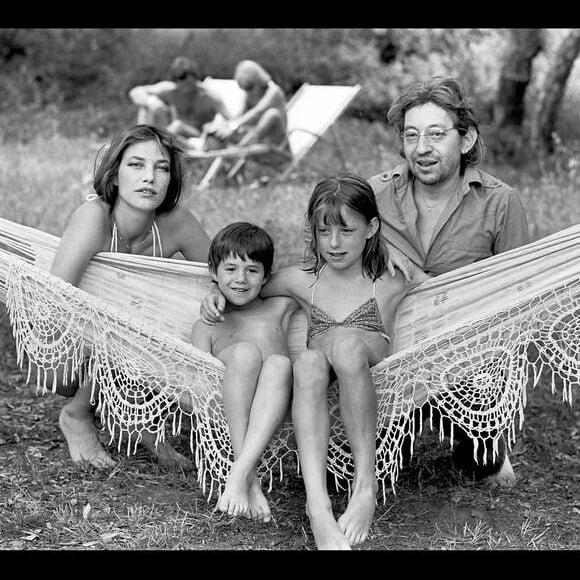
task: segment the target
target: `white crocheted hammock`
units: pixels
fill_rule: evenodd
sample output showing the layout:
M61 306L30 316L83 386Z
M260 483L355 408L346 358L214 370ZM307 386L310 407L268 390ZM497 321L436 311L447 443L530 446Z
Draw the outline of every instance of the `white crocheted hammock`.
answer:
M191 326L199 312L199 303L210 287L206 264L103 252L92 260L78 289L48 273L59 238L0 218L0 299L6 303L17 345L19 364L36 365L41 371L53 369L64 360L72 361L73 367L88 373L88 384L99 385L97 400L100 417L121 448L121 433L128 439L127 453L133 452L144 428L163 439L167 431L177 434L187 420L200 484L209 497L223 486L233 458L221 398L222 362L187 343ZM479 445L490 445L495 454L499 435L505 431L510 447L523 423L527 384L536 385L545 364L552 370L552 392L558 376L562 381L562 399L572 404L572 389L580 385L580 226L575 226L530 244L429 280L409 293L399 309L394 340L395 353L372 368L379 400L377 434L376 468L385 501L387 484L394 488L402 462L402 440L420 431L422 423L413 415L427 400L456 426L464 428ZM352 460L340 420L336 389L329 395L333 420L328 467L339 485L349 485L353 475ZM259 469L260 477L282 471L287 455L296 454L291 423L285 422L265 454ZM305 316L301 313L294 317L288 337L293 355L305 347ZM42 393L54 387L39 378Z

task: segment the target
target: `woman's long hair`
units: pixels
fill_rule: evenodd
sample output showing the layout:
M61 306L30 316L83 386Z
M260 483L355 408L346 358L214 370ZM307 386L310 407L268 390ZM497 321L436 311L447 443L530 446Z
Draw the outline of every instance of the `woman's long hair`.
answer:
M171 211L177 204L181 196L184 176L184 153L174 136L162 129L149 125L135 125L119 133L111 140L110 144L102 147L95 159L93 185L95 192L113 209L118 195L118 186L116 180L123 155L128 146L136 143L154 140L167 155L170 163L170 178L165 199L155 212L159 214Z

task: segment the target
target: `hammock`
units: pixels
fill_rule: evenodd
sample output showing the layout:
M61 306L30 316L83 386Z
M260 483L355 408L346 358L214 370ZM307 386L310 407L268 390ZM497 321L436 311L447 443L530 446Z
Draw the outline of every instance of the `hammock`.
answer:
M175 435L188 427L200 485L209 498L224 486L233 458L221 397L222 362L188 343L191 325L199 314L199 303L210 287L206 265L187 261L102 252L91 261L78 289L47 272L60 238L0 218L0 299L6 303L15 337L19 364L38 367L38 388L44 393L54 389L43 374L66 361L87 374L100 418L121 450L122 440L128 440L127 453L133 452L145 428L162 441L169 430ZM558 377L562 382L562 399L572 405L572 390L580 384L580 226L574 226L538 241L436 277L413 289L401 303L395 324L394 353L371 369L378 396L376 469L385 502L388 483L393 490L402 464L402 442L420 433L423 420L414 413L426 403L440 411L439 435L443 440L442 418L449 419L452 428L462 427L478 445L487 445L495 457L500 433L506 432L509 448L515 442L516 432L523 425L527 383L537 384L544 367L551 369L553 393ZM328 467L339 487L349 486L353 476L352 459L339 413L336 384L328 396L332 420ZM264 454L257 472L261 478L282 475L286 457L297 456L291 423L285 422ZM292 357L305 347L305 315L295 314L288 336Z

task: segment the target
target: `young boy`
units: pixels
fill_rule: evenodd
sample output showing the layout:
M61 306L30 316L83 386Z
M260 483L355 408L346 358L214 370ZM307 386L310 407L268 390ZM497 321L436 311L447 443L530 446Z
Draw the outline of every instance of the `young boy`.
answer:
M267 522L271 521L271 512L258 480L256 468L262 454L284 418L288 407L292 385L292 365L289 355L286 335L292 313L300 307L294 299L286 297L260 298L260 291L270 276L274 255L273 240L262 228L245 222L236 222L225 227L215 236L210 245L208 261L211 276L226 299L224 321L216 325L208 325L200 319L194 323L191 336L192 344L220 359L225 365L222 393L225 413L229 428L234 456L234 462L224 490L217 503L217 509L234 516L243 514L256 520Z

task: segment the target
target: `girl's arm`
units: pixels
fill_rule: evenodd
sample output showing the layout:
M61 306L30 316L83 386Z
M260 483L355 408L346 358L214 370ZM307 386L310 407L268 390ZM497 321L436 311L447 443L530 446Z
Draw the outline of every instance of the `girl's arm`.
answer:
M95 201L85 203L76 210L71 218L59 245L51 266L50 272L77 287L90 261L95 254L103 250L107 239L107 210Z
M289 266L271 275L270 279L262 288L260 295L265 298L275 296L285 296L297 299L300 303L302 296L300 289L300 274L305 274L299 270L299 266ZM223 321L223 317L222 313L225 307L226 302L224 297L216 285L202 300L200 306L200 319L209 326Z
M309 302L309 297L308 290L311 276L306 272L301 269L299 265L292 265L281 269L273 274L268 281L263 287L260 295L265 298L275 296L285 296L293 298L299 302L301 306Z

